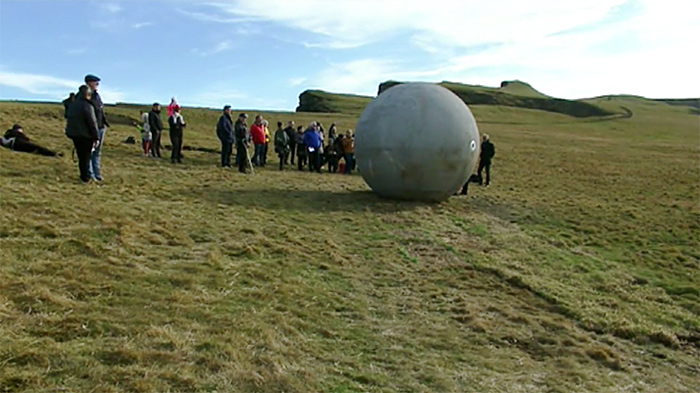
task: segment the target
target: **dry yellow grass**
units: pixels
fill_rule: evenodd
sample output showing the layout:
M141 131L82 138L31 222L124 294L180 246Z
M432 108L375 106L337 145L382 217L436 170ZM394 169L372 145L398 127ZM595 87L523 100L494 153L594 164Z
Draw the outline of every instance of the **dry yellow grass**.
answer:
M138 108L107 108L116 125L109 132L103 159L105 183L83 187L69 156L54 159L0 150L0 391L189 392L196 391L285 392L692 392L698 384L699 294L700 179L698 118L681 107L621 98L600 105L623 105L633 110L633 118L602 122L578 121L559 115L511 108L475 107L476 118L497 145L492 188L470 187L470 195L438 205L388 201L373 196L360 177L275 170L274 164L251 177L217 167L218 154L185 150L185 165L140 157L138 146L121 144L127 135L137 135L127 120L138 116ZM70 142L63 136L61 111L57 105L0 103L0 115L6 128L18 120L35 140L69 154ZM219 148L213 131L218 112L186 109L185 145L209 149ZM339 122L341 129L353 127L358 115L270 114L270 120Z

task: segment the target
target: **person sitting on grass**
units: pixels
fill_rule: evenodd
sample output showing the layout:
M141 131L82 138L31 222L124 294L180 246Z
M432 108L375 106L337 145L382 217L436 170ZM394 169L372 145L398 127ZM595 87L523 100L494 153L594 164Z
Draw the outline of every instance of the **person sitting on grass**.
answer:
M277 153L280 159L279 169L282 171L285 163L287 161L287 157L289 153L289 140L288 136L286 132L282 127L282 122L278 122L277 124L278 128L276 132L275 131L274 140L275 152Z
M34 143L24 134L23 127L18 124L14 124L12 128L6 131L4 135L0 140L0 145L14 151L40 154L40 155L53 157L57 155L62 156L62 154L58 153Z

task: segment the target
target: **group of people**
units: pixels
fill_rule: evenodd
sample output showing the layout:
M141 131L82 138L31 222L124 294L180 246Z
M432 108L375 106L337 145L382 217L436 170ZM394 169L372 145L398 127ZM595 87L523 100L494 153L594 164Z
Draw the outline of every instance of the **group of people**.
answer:
M141 112L141 124L136 124L137 128L141 134L144 156L162 158L161 152L162 146L161 141L164 128L161 116L161 106L158 102L152 104L152 110ZM172 146L171 151L171 163L182 163L183 157L182 152L184 132L186 125L184 118L181 113L181 108L178 104L174 96L168 106L168 118L169 134Z
M266 166L270 142L279 159L279 170L283 170L285 165L294 165L296 157L298 171L308 166L309 171L320 173L325 164L330 173L342 172L348 174L355 170L354 137L351 129L339 134L335 124L330 125L327 136L321 122L312 121L305 130L302 126L295 127L294 121L289 121L284 129L282 122L277 122L277 129L274 135L270 133L268 121L260 115L256 116L253 124L248 129L246 113L239 113L237 120L233 122L230 105L226 105L216 127L216 133L221 143L221 167L232 168L233 147L236 146L235 164L240 172L246 173L248 168ZM80 179L85 183L104 180L101 173L101 152L108 124L103 103L98 91L101 78L91 74L84 77L85 84L63 101L66 121L65 133L72 140L78 160ZM136 124L141 134L144 156L161 157L161 139L164 128L161 116L161 105L155 102L150 111L141 113L141 124ZM174 96L168 108L168 122L171 145L171 163L182 163L183 135L186 123ZM22 125L16 124L0 138L0 145L15 151L35 153L47 156L63 155L34 143L25 135ZM477 174L472 175L464 185L460 193L466 194L470 182L485 184L481 172L486 171L485 186L490 185L490 166L495 153L494 146L486 133L482 139L479 164ZM248 152L253 147L252 158Z
M320 173L323 166L327 164L329 172L336 173L340 170L340 158L345 160L343 173L349 174L355 169L354 150L354 138L351 130L347 130L345 134L339 134L335 124L331 125L327 137L321 123L313 121L304 131L302 126L295 127L294 121L289 121L286 128L282 128L284 123L277 121L277 131L271 136L268 121L258 114L249 130L247 124L248 114L240 113L236 121L232 120L231 107L226 105L217 124L216 132L221 144L221 167L230 167L234 143L236 147L235 163L240 173L246 173L247 168L255 166L262 167L266 165L270 142L272 143L276 154L279 158L279 169L283 170L285 165L293 164L296 156L298 170L302 170L308 165L309 170ZM252 144L253 154L251 159L249 152Z

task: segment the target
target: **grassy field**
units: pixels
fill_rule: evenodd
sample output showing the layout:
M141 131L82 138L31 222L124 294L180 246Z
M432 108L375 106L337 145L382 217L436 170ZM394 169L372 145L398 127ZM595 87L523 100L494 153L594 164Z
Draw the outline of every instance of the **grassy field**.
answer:
M629 118L600 121L512 107L478 106L472 108L483 132L489 133L497 148L491 188L470 187L470 195L435 205L384 200L371 193L360 177L276 170L274 165L247 176L217 167L218 155L203 150L219 148L213 129L219 112L185 108L185 146L202 149L186 152L183 165L141 157L138 146L120 143L136 131L127 123L139 115L136 107L119 106L106 109L114 124L104 145L104 183L82 186L63 131L60 105L0 103L0 118L5 129L18 120L33 139L67 154L61 158L47 158L0 149L0 391L163 392L695 392L700 382L700 270L700 121L688 108L626 97L593 101L616 112L622 105L633 113ZM269 113L271 123L282 120L337 122L340 129L353 128L359 114Z

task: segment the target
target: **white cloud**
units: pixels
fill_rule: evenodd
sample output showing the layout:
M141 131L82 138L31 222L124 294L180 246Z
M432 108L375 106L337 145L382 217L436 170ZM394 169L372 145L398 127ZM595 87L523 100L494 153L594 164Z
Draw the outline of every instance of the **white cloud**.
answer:
M309 81L327 90L372 94L376 93L376 83L388 79L408 79L449 80L496 85L503 79L524 79L546 93L572 98L611 93L630 93L651 96L697 96L700 92L700 80L695 76L700 65L693 48L700 33L700 3L692 0L639 0L633 3L622 0L593 0L584 2L539 0L464 1L448 0L430 2L410 0L363 1L351 0L302 0L291 2L279 2L272 0L230 0L217 3L217 15L233 20L243 18L260 19L311 34L312 39L300 40L306 48L346 50L351 60L344 64L332 64ZM381 59L362 54L360 47L370 44L396 42L400 38L426 54L417 60L395 52L388 44Z
M233 17L222 17L217 14L212 14L181 9L182 8L176 8L176 11L181 14L201 21L223 23L238 23L254 21L255 19L251 18ZM215 6L219 6L216 4L209 4Z
M309 83L314 87L333 92L361 94L372 95L376 94L376 90L379 83L387 79L391 79L398 71L397 65L391 61L386 60L368 59L360 59L345 63L332 63Z
M194 54L204 57L213 55L232 49L233 45L229 42L225 41L221 41L210 50L202 50L198 48L194 48L190 51Z
M118 4L114 3L103 3L105 4L101 4L102 9L110 13L118 13L122 11L122 7Z
M223 107L225 105L231 105L236 108L241 108L247 99L247 95L237 90L218 87L196 93L191 96L184 99L182 104L189 103L190 105L215 108Z
M0 69L0 86L5 86L22 90L30 94L32 99L61 100L66 97L69 93L77 91L79 86L82 84L80 80L73 80L44 75L13 72ZM102 98L105 103L124 102L126 97L124 93L118 90L101 88L99 91Z
M0 70L0 86L5 86L20 89L32 94L40 96L54 96L57 98L68 94L66 92L75 91L81 84L79 80L71 80L49 76L24 73L19 73Z
M292 78L288 81L290 86L298 86L304 83L307 79L308 78L302 77L295 77L297 78Z
M138 22L140 23L136 23L132 24L132 28L136 29L140 29L144 27L152 26L154 24L151 22Z

